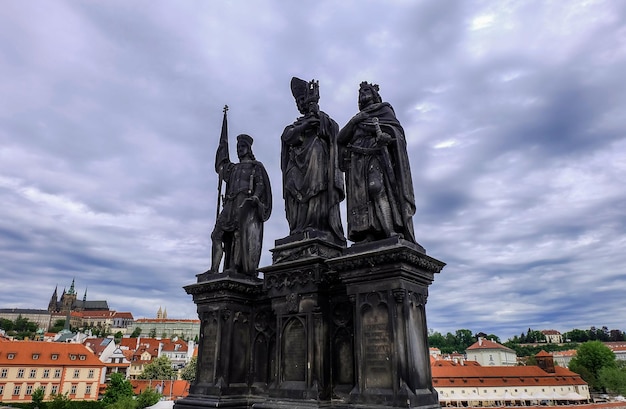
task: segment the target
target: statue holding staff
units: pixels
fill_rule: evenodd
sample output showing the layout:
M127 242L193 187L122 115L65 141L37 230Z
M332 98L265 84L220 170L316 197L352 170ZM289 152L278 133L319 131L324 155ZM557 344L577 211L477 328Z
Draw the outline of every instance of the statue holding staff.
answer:
M256 160L252 150L253 138L246 134L237 135L237 152L239 163L230 162L229 156L226 113L229 108L225 107L221 135L215 162L215 170L218 174L220 179L220 193L222 180L225 184L225 190L221 212L218 199L218 214L215 227L211 235L212 241L212 258L211 273L217 273L221 262L224 257L224 272L234 272L256 277L260 260L263 237L263 223L269 219L272 208L272 200L271 189L268 175L262 163Z

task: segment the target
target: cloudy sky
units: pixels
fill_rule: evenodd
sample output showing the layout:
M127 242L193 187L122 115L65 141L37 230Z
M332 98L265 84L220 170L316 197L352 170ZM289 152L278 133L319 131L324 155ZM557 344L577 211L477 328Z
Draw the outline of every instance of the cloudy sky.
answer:
M0 308L46 308L55 286L68 288L74 277L79 297L87 290L89 300L107 300L112 309L132 312L135 317L154 317L159 306L167 309L170 318L195 318L195 305L182 288L210 265L210 235L215 222L217 177L213 165L224 105L228 103L230 137L245 132L255 137L254 154L266 165L273 185L275 209L266 227L261 265L271 264L270 247L288 233L284 212L279 164L280 134L298 115L289 87L291 76L320 80L321 108L342 126L357 112L358 83L365 80L380 84L382 98L392 104L406 131L417 201L416 236L429 255L448 263L431 287L427 313L430 329L444 333L462 328L496 334L504 340L529 328L567 330L595 325L626 330L626 188L626 3L613 1L213 1L54 1L5 0L0 13Z

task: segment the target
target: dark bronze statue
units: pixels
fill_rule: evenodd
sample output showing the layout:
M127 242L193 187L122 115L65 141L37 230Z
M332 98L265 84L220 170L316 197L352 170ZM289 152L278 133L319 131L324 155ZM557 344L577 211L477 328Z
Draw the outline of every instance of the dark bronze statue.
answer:
M283 193L287 218L291 235L310 232L321 232L337 243L344 244L345 240L341 223L339 204L345 197L343 176L339 168L336 140L338 129L337 123L319 109L319 84L316 80L308 82L294 77L291 81L291 89L301 116L292 124L287 126L282 135L281 167L283 175Z
M414 231L412 217L415 212L415 199L404 131L396 117L392 106L380 98L378 85L361 82L358 101L360 112L356 114L338 134L338 142L343 160L342 168L346 173L348 238L355 242L365 242L398 236L415 244Z
M252 151L253 138L243 133L237 137L237 153L240 163L232 163L229 158L228 140L226 128L226 113L227 107L225 107L223 124L219 147L216 154L215 169L220 179L220 189L223 180L226 186L226 190L223 196L223 206L217 217L215 228L211 236L212 240L212 266L210 272L217 273L224 255L224 272L236 272L256 277L260 260L263 237L263 223L270 217L272 206L272 194L268 175L262 163L256 160Z

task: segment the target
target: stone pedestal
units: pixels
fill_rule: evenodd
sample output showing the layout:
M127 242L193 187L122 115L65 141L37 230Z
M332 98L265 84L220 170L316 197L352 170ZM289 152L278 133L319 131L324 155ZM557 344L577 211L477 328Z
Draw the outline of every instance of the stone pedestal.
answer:
M184 287L188 294L192 295L201 322L196 380L191 386L189 396L176 402L175 409L185 409L203 407L221 407L246 408L256 401L255 394L255 381L261 378L264 385L268 371L267 351L257 354L253 354L258 342L259 327L267 326L262 293L263 280L232 273L228 274L212 274L206 273L198 276L198 283ZM264 370L266 374L256 373Z
M276 319L276 366L273 381L268 388L268 400L254 405L255 409L284 407L317 406L330 403L332 387L331 382L331 305L337 292L342 292L336 275L331 272L326 264L327 258L341 255L343 247L316 236L290 237L277 241L273 253L274 265L260 269L264 275L264 287Z
M397 238L361 245L353 245L343 256L328 260L328 264L339 276L354 307L355 384L345 402L351 407L372 407L439 408L437 393L433 388L428 347L425 307L429 285L433 282L434 274L440 272L445 264L425 254L421 247Z
M198 275L198 284L186 286L185 290L194 297L201 323L197 376L188 397L176 402L175 409L191 409L223 407L265 409L317 409L323 407L342 409L380 409L403 408L440 409L437 394L433 387L428 347L425 307L429 286L445 264L427 255L421 246L395 238L345 248L342 244L329 241L324 236L307 235L278 240L273 251L273 265L260 269L264 274L263 280L231 273Z

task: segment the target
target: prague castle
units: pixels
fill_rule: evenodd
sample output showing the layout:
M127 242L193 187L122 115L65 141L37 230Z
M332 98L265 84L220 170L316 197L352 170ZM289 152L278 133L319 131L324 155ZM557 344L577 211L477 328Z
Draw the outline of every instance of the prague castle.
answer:
M83 311L108 311L109 309L108 304L106 300L98 301L89 301L86 299L87 295L87 290L85 290L82 300L77 300L77 294L75 290L75 282L73 279L71 285L68 291L64 289L59 299L58 296L58 287L56 287L51 297L48 307L48 312L53 313L63 313Z

